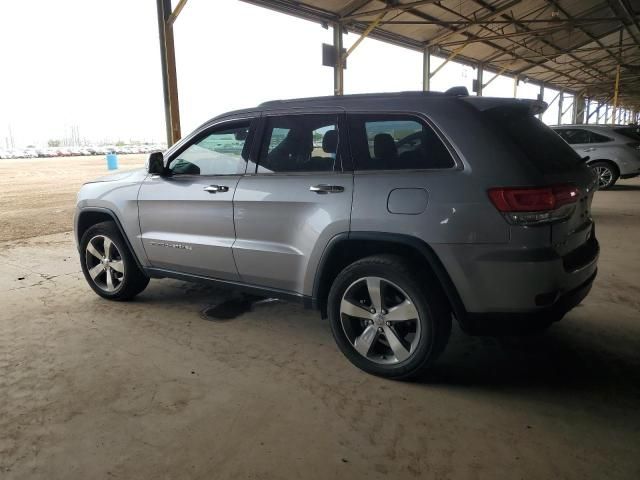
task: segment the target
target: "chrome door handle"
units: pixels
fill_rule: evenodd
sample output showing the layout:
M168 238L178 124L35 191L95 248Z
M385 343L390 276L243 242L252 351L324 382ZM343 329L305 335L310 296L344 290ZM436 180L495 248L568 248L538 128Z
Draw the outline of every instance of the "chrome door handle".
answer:
M208 192L209 193L228 192L229 188L229 187L222 185L209 185L211 186L204 187L204 191Z
M594 147L589 147L591 148L587 148L583 151L587 152L591 152L596 150L596 148Z
M310 186L309 190L318 194L339 193L344 191L344 186L334 185L319 184L321 185Z

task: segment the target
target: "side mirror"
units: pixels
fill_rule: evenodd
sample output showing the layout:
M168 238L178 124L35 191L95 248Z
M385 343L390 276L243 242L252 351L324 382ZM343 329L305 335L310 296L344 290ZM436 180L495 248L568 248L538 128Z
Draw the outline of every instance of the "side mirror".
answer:
M163 175L165 172L163 152L158 151L150 153L147 162L147 170L149 174L159 175Z

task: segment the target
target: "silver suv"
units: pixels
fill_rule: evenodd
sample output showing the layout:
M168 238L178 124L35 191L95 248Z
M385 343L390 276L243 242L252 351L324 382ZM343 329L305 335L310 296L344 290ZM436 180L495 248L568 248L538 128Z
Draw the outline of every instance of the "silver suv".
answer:
M612 187L619 178L625 179L640 176L640 129L636 126L575 125L563 125L551 127L582 157L587 158L586 162L595 172L598 177L600 189L607 189Z
M420 375L446 347L454 317L465 331L473 333L501 333L541 328L559 319L587 295L595 276L599 249L589 208L598 183L590 170L563 140L534 117L545 105L535 101L474 97L453 93L408 92L266 102L258 107L224 114L211 120L165 152L151 153L146 169L109 176L83 186L78 196L75 230L83 271L91 289L104 298L124 301L142 292L150 278L166 277L228 285L257 294L297 301L329 318L336 343L351 362L367 372L396 379Z

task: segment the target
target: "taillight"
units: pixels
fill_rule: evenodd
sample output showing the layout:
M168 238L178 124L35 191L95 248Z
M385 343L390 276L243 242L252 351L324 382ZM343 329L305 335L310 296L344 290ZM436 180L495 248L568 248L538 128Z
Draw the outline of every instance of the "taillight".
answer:
M517 187L491 188L488 192L489 197L494 205L505 217L510 223L518 225L532 225L563 220L572 215L579 197L579 191L575 186L567 185L558 185L547 187Z

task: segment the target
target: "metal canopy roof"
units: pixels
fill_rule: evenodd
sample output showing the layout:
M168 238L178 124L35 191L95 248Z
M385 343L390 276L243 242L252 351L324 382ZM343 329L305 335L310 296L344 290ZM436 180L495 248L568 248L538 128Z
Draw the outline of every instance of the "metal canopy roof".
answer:
M369 36L398 45L422 51L429 47L432 53L472 65L483 64L485 69L529 79L603 100L609 100L613 95L617 64L620 65L620 89L618 103L630 107L640 107L640 0L399 0L391 1L369 0L243 0L250 3L322 23L341 24L349 31L361 33L375 21L379 21Z

